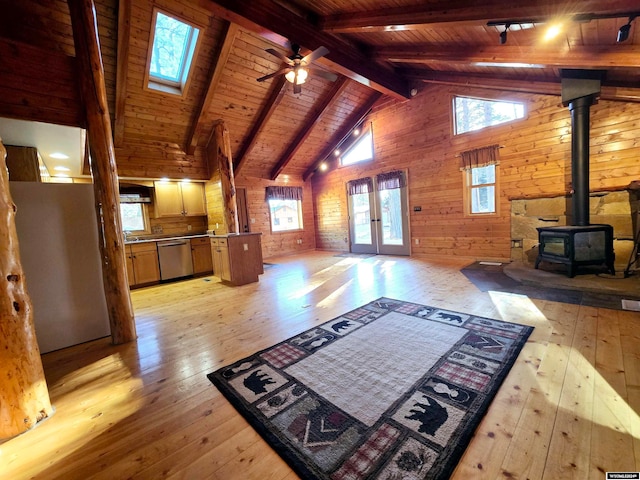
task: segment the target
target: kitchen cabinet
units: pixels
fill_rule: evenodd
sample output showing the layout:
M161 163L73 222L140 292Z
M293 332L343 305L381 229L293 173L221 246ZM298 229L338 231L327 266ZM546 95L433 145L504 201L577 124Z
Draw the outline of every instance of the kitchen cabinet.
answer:
M228 238L211 238L211 248L213 264L214 275L225 281L231 281L231 274L229 257L228 246Z
M155 198L154 201L156 218L163 217L188 216L206 216L206 207L204 189L204 185L200 183L185 182L158 181L154 183Z
M198 275L211 274L213 271L213 262L212 249L210 245L210 237L202 237L200 238L191 238L191 247L193 266L193 271L194 275Z
M125 249L127 265L127 271L129 282L129 286L139 286L160 282L160 274L156 242L143 242L125 245Z
M260 233L249 233L245 234L222 236L215 236L211 238L211 245L214 273L224 282L234 285L242 285L258 281L258 275L264 273L263 264Z

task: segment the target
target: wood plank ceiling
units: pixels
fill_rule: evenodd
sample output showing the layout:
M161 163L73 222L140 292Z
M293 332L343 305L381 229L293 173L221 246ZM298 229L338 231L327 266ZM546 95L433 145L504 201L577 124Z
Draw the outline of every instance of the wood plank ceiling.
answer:
M237 174L274 180L281 175L307 179L381 97L403 102L435 83L481 86L485 88L559 95L561 69L606 69L603 97L632 101L640 101L640 18L632 22L628 41L616 43L618 29L640 10L637 1L607 0L570 1L542 0L530 6L508 0L488 0L479 7L475 1L356 0L96 0L119 173L126 176L208 178L204 153L214 125L222 118L230 133ZM64 0L0 0L0 70L0 116L84 126L74 77L75 63L68 8ZM185 96L158 93L145 87L153 9L157 7L202 27L203 36ZM301 44L303 54L324 45L330 52L316 63L339 76L335 83L313 74L296 95L289 84L279 76L261 83L255 79L281 69L282 62L265 51L269 47L290 56L290 41ZM541 40L546 29L555 17L565 19L564 33L546 43ZM487 26L491 22L512 22L504 45L497 41L505 26ZM36 75L39 62L56 75L52 78Z

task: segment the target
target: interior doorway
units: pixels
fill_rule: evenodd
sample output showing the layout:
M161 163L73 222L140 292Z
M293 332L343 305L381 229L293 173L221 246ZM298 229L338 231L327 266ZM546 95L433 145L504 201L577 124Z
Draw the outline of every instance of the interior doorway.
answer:
M408 201L406 175L404 171L395 171L377 175L376 177L366 177L348 182L347 187L350 236L350 252L355 253L387 254L396 255L410 255L410 243L408 223Z
M242 233L246 233L250 232L250 220L248 212L247 203L246 188L236 188L236 197L238 216L238 221L239 231Z

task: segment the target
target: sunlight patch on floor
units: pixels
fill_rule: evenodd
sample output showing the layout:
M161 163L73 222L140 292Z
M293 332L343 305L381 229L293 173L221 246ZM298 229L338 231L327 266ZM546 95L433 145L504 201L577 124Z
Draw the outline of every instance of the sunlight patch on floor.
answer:
M0 462L4 478L31 478L41 473L57 468L55 464L49 463L51 458L61 459L60 452L64 452L69 456L82 449L115 424L122 421L142 408L143 399L131 399L142 388L142 381L131 376L129 369L117 353L81 368L66 376L57 383L66 387L76 384L68 393L74 393L79 389L85 390L93 381L93 377L83 378L87 371L94 377L98 371L100 376L113 376L115 380L107 385L102 379L100 384L105 386L91 391L90 398L100 400L94 403L79 401L76 394L73 401L65 401L66 393L56 395L52 393L52 403L56 413L33 429L0 445Z

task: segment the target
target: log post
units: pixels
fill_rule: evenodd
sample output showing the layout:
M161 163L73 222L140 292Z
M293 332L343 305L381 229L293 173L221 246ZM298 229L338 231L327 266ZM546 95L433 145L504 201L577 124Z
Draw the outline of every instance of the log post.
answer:
M32 427L39 421L51 415L52 410L36 337L31 300L27 292L25 278L21 263L15 221L16 207L12 200L9 190L9 182L5 158L6 150L0 139L0 439L8 438L24 432Z
M112 340L115 345L136 340L135 322L128 285L124 244L120 214L119 189L112 133L107 101L102 60L99 43L94 0L68 0L71 17L76 55L79 67L79 80L85 110L90 150L90 164L94 187L102 263L103 279L106 301L108 307Z
M231 150L229 133L223 121L219 120L214 126L214 130L210 142L213 144L208 147L210 157L209 162L217 172L216 178L219 176L223 207L223 215L227 233L239 234L239 226L237 210L237 200L234 175L233 170L233 162Z

